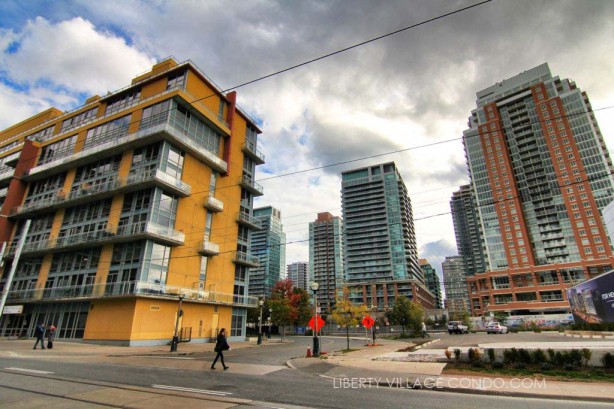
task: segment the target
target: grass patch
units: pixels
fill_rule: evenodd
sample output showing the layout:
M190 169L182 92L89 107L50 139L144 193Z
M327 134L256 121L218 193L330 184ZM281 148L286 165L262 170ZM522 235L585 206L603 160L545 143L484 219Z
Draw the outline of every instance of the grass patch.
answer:
M614 382L614 371L600 368L586 367L575 368L575 370L567 370L564 368L554 368L545 370L542 367L533 365L526 365L525 368L514 368L506 365L502 368L495 369L486 364L482 367L471 366L471 364L462 362L454 364L448 363L443 371L443 375L453 375L464 374L468 375L483 374L494 376L519 377L534 377L556 381L574 381L589 382L593 381L600 382Z
M337 351L334 352L339 352L345 354L345 353L349 353L354 351L358 351L360 349L345 349Z

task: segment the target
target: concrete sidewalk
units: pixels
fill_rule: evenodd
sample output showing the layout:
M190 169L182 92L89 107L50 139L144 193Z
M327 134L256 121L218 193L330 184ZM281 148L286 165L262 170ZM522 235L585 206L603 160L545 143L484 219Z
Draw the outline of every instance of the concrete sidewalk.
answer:
M281 405L224 396L213 396L210 391L193 390L177 388L171 389L161 385L157 387L137 387L97 381L81 381L67 392L62 393L60 387L53 387L54 383L60 385L64 382L75 382L75 379L67 379L57 376L45 377L45 383L38 386L44 390L28 391L19 381L21 375L32 374L17 368L0 368L1 385L8 396L3 396L2 403L13 407L28 408L46 407L51 409L82 408L97 405L101 407L148 409L167 409L174 406L188 409L205 407L215 409L270 407L282 407L287 409L300 408L292 405ZM214 343L191 343L179 344L177 352L170 353L170 346L131 347L109 346L55 340L53 349L33 350L34 339L14 340L0 339L0 356L25 359L92 358L103 357L160 356L178 356L209 352L213 353ZM267 347L274 347L282 344L277 340L268 340L260 347L254 342L232 342L232 349Z
M345 354L340 352L324 355L319 358L300 358L289 361L288 365L296 369L318 374L323 377L330 379L334 388L362 389L371 388L406 388L469 393L503 395L525 397L614 402L614 383L602 382L575 382L547 380L539 377L516 378L477 373L469 375L464 374L454 375L442 374L445 364L444 349L429 349L439 340L435 339L414 352L397 352L411 345L406 342L387 340L378 340L377 346L370 346ZM544 350L554 345L543 345L551 343L543 343L538 346ZM600 345L600 348L608 347L614 349L614 343L607 345ZM508 347L501 343L499 347Z

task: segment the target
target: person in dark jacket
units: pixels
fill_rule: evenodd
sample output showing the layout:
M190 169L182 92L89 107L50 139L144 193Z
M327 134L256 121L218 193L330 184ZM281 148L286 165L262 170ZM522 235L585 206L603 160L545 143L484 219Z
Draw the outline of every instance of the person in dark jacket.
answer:
M41 324L43 323L38 323L36 326L34 334L36 338L36 341L34 345L33 349L37 349L36 348L40 341L41 349L46 349L45 346L44 336L45 334L45 327Z
M224 360L223 351L230 350L231 349L227 342L226 337L226 332L225 328L222 328L217 338L216 344L214 350L217 354L211 366L211 370L215 370L215 365L219 358L220 359L224 370L229 369L229 366L226 366Z

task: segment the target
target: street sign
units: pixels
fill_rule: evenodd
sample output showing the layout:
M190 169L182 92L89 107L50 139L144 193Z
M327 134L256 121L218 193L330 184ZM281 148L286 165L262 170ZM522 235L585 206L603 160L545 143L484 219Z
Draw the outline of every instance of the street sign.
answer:
M368 315L366 316L365 316L361 322L367 329L370 329L373 325L375 321L373 321L375 320Z
M7 314L5 315L12 314L21 314L23 311L24 306L22 305L14 305L12 306L5 306L3 312L3 314Z
M325 322L318 314L317 319L317 329L320 330L322 329L325 324ZM315 325L316 325L315 317L312 317L308 324L309 326L310 327L315 330L316 329Z

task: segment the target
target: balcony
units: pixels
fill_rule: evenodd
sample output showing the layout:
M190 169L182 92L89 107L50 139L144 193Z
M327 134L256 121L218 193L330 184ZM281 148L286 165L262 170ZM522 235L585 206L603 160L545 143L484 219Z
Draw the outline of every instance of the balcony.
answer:
M99 159L121 153L127 150L159 141L166 140L192 155L212 168L222 173L227 173L227 163L188 136L181 128L167 118L161 117L151 117L141 123L141 129L136 133L121 135L116 135L112 138L100 137L96 144L85 148L81 151L69 154L64 157L58 158L50 162L32 168L23 179L29 181L40 179L52 174L67 170L91 162L94 158Z
M243 212L239 212L236 219L237 223L238 223L254 230L261 230L261 225L259 221L253 217L248 214Z
M168 192L175 194L181 197L188 197L191 193L191 186L160 170L154 169L149 171L121 178L115 173L110 174L102 180L92 183L86 182L67 193L59 190L55 196L46 199L34 200L26 204L11 209L8 217L26 217L41 210L51 210L63 207L73 206L95 200L105 199L119 193L125 193L153 186L157 186Z
M212 212L222 212L224 207L224 203L220 200L215 198L214 196L210 195L205 200L204 207L208 210Z
M0 189L0 198L6 197L8 192L8 187L7 187Z
M183 232L178 232L169 227L162 226L150 221L135 223L117 228L117 232L113 232L111 229L68 235L34 242L26 243L21 251L25 254L43 254L48 252L63 251L70 249L74 249L98 246L105 244L132 241L140 239L150 239L157 242L171 246L176 246L183 245L185 240L185 236ZM9 258L15 256L16 243L9 248L7 255Z
M249 177L245 175L243 175L240 180L239 182L240 186L251 193L255 196L262 196L263 194L263 187L254 181Z
M247 307L258 307L258 297L242 296L226 293L207 291L136 281L122 282L99 284L86 284L75 286L31 289L27 290L9 291L7 299L8 303L38 302L43 301L96 299L126 297L135 297L170 298L175 300L182 295L184 301L200 303Z
M265 156L261 152L257 150L256 143L252 141L247 141L242 147L242 151L250 157L254 161L256 165L260 165L265 163Z
M219 245L215 243L206 240L201 242L200 242L198 246L198 253L204 256L212 256L219 255Z
M259 267L259 261L257 257L241 252L237 251L234 256L233 261L235 264L243 265L249 267Z

